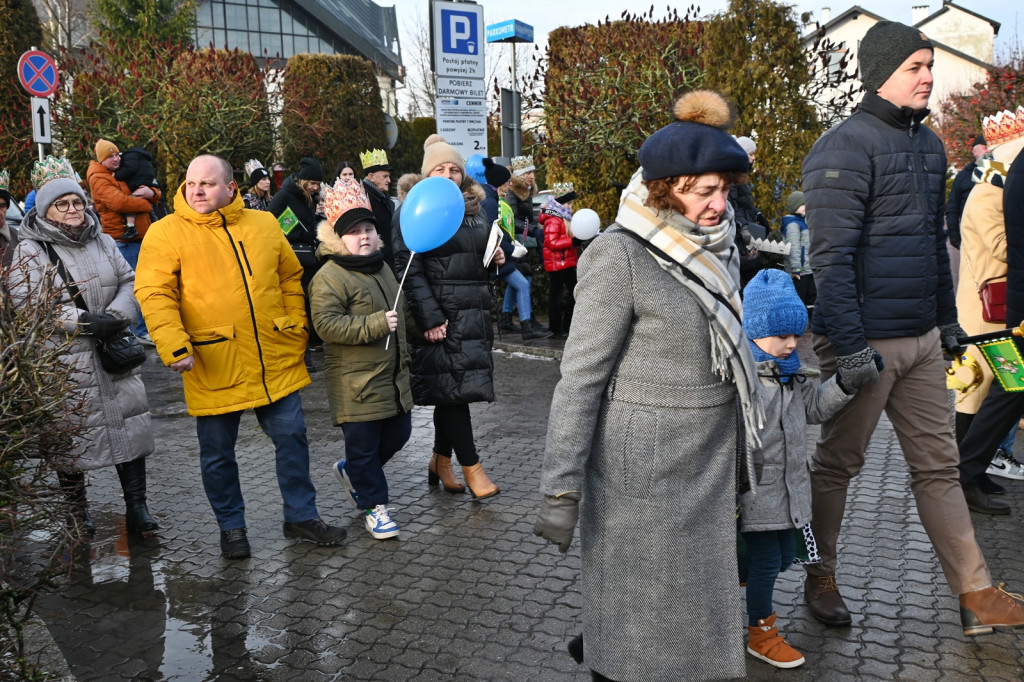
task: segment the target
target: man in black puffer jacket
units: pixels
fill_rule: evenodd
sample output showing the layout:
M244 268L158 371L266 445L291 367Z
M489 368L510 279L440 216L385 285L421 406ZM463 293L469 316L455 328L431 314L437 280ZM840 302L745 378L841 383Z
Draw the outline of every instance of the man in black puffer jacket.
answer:
M813 530L823 562L808 566L804 596L815 618L829 625L848 625L852 619L835 583L836 547L850 481L862 468L866 448L883 409L891 420L908 464L917 508L952 591L960 597L962 623L966 636L990 632L993 626L1024 626L1024 605L994 587L975 535L958 476L959 455L952 431L940 343L952 352L962 352L958 340L966 336L958 324L943 222L944 179L947 165L942 142L922 123L932 89L933 45L917 28L881 20L866 33L859 48L860 74L867 93L854 115L822 135L803 162L803 180L811 242L811 263L819 294L811 327L824 381L840 369L845 390L859 392L836 416L824 423L812 463Z

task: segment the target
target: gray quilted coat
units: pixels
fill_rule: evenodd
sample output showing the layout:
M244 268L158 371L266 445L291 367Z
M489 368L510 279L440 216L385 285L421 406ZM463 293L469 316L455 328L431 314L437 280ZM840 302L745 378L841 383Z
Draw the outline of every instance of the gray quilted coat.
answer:
M23 305L38 305L34 297L50 261L42 243L50 242L82 293L89 311L110 313L128 320L138 319L139 307L134 297L134 272L120 253L113 239L102 232L98 217L90 210L86 215L90 223L80 241L75 241L36 214L33 207L22 225L15 260L25 259L29 267L11 274L11 296ZM74 367L73 380L88 399L89 407L82 436L75 444L73 469L91 470L134 460L152 453L154 442L146 393L139 368L123 374L111 375L101 367L92 335L79 334L66 361ZM56 285L62 287L59 305L63 326L69 333L76 330L80 311L73 303L62 279L56 275Z
M792 388L779 384L777 363L771 360L757 363L760 399L765 410L765 427L761 432L761 447L753 453L756 495L750 491L741 496L741 530L750 532L800 528L811 522L811 498L809 458L806 446L806 424L819 424L831 417L853 397L840 390L835 375L819 386L812 383L801 371L791 384Z
M731 678L745 675L743 632L736 565L735 478L739 419L735 385L723 382L712 370L710 328L698 301L637 242L620 232L600 235L579 258L576 311L561 365L562 377L553 395L542 480L544 495L581 491L580 527L585 665L614 680L648 682Z

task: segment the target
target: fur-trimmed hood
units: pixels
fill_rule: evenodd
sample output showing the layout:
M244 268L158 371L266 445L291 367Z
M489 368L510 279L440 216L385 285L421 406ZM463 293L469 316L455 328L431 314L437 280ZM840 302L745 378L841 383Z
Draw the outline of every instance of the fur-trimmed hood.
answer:
M529 183L524 177L518 176L513 176L511 180L511 191L522 201L528 201L537 190L537 186Z
M481 210L481 203L486 199L486 194L482 186L467 174L464 178L460 188L466 201L466 213L473 216ZM419 182L425 178L421 174L409 173L399 177L397 188L399 202L404 202L410 190Z

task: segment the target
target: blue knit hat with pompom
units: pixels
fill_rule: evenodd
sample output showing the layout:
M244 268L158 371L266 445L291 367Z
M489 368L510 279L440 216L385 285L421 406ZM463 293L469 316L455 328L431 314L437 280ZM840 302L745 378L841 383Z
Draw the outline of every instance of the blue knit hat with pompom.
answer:
M800 336L805 333L808 322L807 310L796 291L790 275L783 271L769 268L761 270L752 278L743 291L743 328L748 338L752 340L774 336L781 336L793 334Z

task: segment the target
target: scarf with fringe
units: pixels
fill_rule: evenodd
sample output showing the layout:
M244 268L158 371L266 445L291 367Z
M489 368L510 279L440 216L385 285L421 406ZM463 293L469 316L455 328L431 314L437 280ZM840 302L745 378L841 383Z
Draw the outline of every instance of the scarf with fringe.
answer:
M735 244L735 230L732 207L727 204L726 212L719 224L711 227L697 226L676 211L657 211L645 205L648 194L640 169L634 175L622 195L616 219L617 224L664 252L671 259L669 263L652 253L656 262L697 298L704 311L710 328L712 367L724 381L731 381L736 384L742 408L748 457L760 444L759 432L764 423L764 412L758 396L756 365L740 317L742 307L739 290L739 257ZM689 279L684 270L695 276L699 283Z

